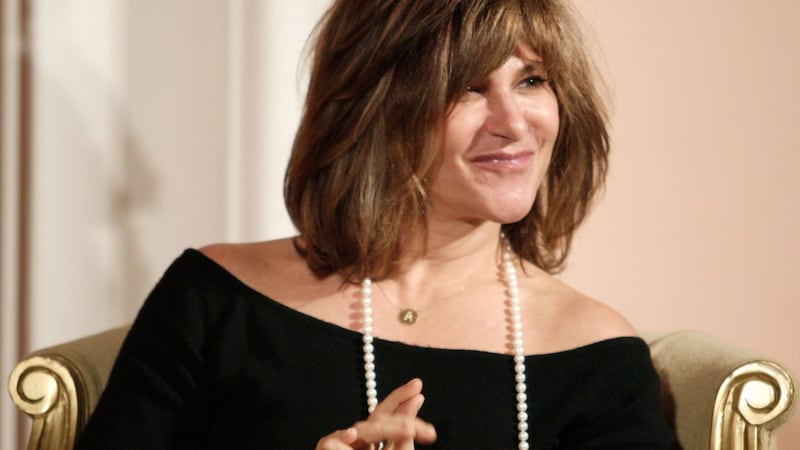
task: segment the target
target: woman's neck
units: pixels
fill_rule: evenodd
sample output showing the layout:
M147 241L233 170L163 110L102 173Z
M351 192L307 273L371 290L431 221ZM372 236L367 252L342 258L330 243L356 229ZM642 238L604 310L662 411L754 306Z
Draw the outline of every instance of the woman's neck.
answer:
M423 234L409 239L407 249L396 264L388 278L380 282L387 295L402 303L402 299L414 299L417 304L404 306L424 307L428 303L447 298L460 291L489 280L493 281L497 279L497 272L500 259L500 225L491 223L469 228L428 226Z

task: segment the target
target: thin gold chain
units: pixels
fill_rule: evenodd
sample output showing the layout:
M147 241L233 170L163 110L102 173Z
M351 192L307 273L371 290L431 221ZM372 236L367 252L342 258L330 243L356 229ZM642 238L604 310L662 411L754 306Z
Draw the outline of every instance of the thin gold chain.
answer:
M395 308L399 311L398 318L399 321L404 324L409 325L416 323L419 313L428 308L426 307L422 308L402 307L396 304L385 292L380 284L376 283L375 284L381 292L384 298ZM466 285L462 285L456 292L441 300L437 303L445 302L461 294L465 289Z

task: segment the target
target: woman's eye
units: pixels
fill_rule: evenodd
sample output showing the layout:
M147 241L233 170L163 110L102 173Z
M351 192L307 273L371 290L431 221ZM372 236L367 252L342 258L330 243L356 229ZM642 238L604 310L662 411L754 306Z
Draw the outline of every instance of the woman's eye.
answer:
M533 76L525 78L525 79L520 83L526 87L538 87L544 85L548 81L545 77L541 76Z
M468 87L467 85L466 92L469 93L479 93L483 92L483 88L479 87L481 86L473 85L469 85Z

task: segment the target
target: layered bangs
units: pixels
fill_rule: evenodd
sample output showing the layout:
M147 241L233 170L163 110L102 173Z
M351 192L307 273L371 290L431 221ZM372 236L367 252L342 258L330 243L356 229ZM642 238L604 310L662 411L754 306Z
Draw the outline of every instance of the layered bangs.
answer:
M559 44L562 40L559 30L557 16L553 11L553 2L539 1L509 0L504 1L483 0L485 1L461 2L462 8L453 15L451 25L450 47L448 52L447 101L450 105L459 98L470 84L482 79L505 62L520 45L527 46L541 57L548 73L558 72L563 58L560 57Z

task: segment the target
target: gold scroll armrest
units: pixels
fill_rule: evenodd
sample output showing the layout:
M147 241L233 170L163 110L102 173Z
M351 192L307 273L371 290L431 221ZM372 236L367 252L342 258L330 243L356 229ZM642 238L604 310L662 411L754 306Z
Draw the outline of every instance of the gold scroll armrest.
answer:
M774 450L777 430L791 415L796 398L796 385L788 371L775 362L766 360L759 355L724 342L699 331L679 331L663 335L645 337L649 344L655 366L661 378L663 394L668 418L672 420L680 445L687 450L703 449L716 450Z
M18 363L11 374L8 387L13 400L19 408L33 419L27 450L71 450L78 435L82 430L94 409L107 381L112 366L129 326L106 331L102 333L37 351Z

